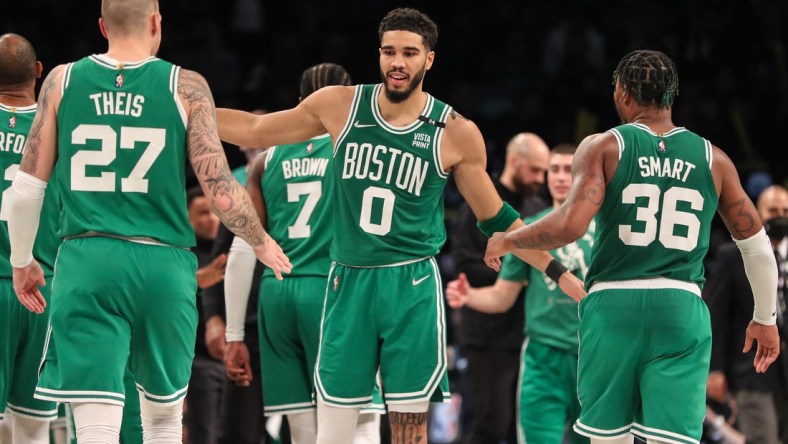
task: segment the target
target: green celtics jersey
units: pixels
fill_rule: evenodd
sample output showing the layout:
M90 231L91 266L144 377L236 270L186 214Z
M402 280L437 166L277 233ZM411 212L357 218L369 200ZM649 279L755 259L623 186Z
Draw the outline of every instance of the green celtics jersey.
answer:
M187 216L185 195L186 131L187 118L178 98L177 89L180 68L153 56L138 63L121 64L102 55L94 55L68 65L63 76L63 96L58 111L58 170L64 211L61 233L65 238L93 232L125 237L149 239L179 247L189 247L195 244L195 237Z
M332 175L331 162L333 149L330 137L326 135L301 143L274 147L266 153L265 170L261 182L269 227L269 233L279 244L291 260L294 269L289 276L327 276L331 265L329 251L331 243L334 212L331 207L335 183ZM275 276L270 269L266 268L263 276Z
M383 85L357 85L349 116L344 128L336 142L334 157L334 168L337 187L333 202L335 236L331 251L332 259L342 264L354 266L376 266L393 264L436 255L445 241L443 193L447 178L440 160L440 144L447 116L452 108L429 95L421 118L404 127L395 127L386 122L379 110L378 101Z
M718 205L718 199L711 171L713 152L710 142L682 127L675 128L663 134L656 134L645 125L635 123L620 126L610 130L619 144L619 163L615 173L606 190L603 203L595 218L597 225L593 256L586 282L588 289L595 281L614 281L659 277L695 282L702 286L704 279L703 260L708 248L711 222Z
M0 169L3 175L0 185L0 240L0 278L11 279L13 275L10 263L10 242L7 224L8 216L8 210L5 206L6 194L19 169L28 133L31 127L36 110L36 105L18 108L10 107L0 104ZM59 198L56 185L54 180L50 180L46 192L35 243L33 253L47 276L53 276L55 259L61 240L56 234L59 223Z
M561 291L557 284L540 271L526 263L514 255L510 254L504 258L499 276L500 279L519 282L528 282L525 294L525 310L526 316L525 333L531 340L560 349L577 353L579 320L576 302ZM591 259L591 253L594 242L595 224L593 221L584 235L577 241L550 252L554 257L572 271L578 278L583 279L587 273ZM524 221L528 224L533 223L551 212L551 207Z

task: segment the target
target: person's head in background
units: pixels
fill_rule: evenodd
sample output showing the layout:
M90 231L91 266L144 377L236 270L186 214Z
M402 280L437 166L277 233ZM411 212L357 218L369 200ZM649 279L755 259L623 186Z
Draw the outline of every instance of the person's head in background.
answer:
M191 187L187 192L187 208L189 220L192 226L198 241L211 241L215 240L218 230L220 221L211 209L209 202L200 186Z
M756 205L759 215L763 223L768 235L774 244L779 243L788 233L788 192L785 187L778 185L773 185L764 189L758 197Z
M533 133L518 133L507 143L505 164L499 180L507 189L525 194L529 196L536 194L544 182L550 159L550 150L546 143L537 135Z
M569 144L560 144L553 148L550 153L549 168L547 174L547 186L556 208L565 202L569 192L572 182L572 163L576 150L576 146Z

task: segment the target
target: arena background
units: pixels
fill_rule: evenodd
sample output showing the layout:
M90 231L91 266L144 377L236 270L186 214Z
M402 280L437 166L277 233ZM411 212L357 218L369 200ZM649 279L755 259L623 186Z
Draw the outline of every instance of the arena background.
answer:
M778 183L786 180L788 105L788 6L784 0L677 0L653 2L621 1L512 1L450 2L448 7L432 2L401 2L354 0L333 1L191 0L161 0L164 34L160 56L202 73L209 81L219 106L277 110L292 106L297 102L297 79L303 68L329 60L347 67L355 82L378 82L377 23L390 8L410 5L426 11L440 25L435 67L426 75L425 90L448 103L478 124L488 143L491 170L499 169L506 140L518 131L535 131L552 146L565 141L578 142L586 135L619 123L611 102L610 76L618 60L628 51L640 48L664 50L678 65L681 90L674 109L675 122L707 137L734 158L745 180L757 182L764 177L749 178L754 172L765 171ZM55 65L107 49L96 22L100 12L100 0L27 0L7 3L0 17L1 32L18 32L32 41L47 72ZM230 151L232 163L241 163L241 157Z

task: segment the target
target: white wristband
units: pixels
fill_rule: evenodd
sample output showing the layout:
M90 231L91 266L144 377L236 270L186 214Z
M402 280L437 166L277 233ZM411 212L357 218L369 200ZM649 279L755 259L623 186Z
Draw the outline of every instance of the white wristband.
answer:
M33 260L33 248L39 225L39 220L47 184L46 182L24 172L18 171L11 186L6 192L0 216L8 221L8 228L11 248L10 257L11 265L16 268L21 268L30 264Z
M751 287L754 299L754 309L753 320L759 324L772 325L776 323L776 301L778 278L778 273L776 261L769 239L763 227L759 232L749 238L741 240L733 239L741 252L746 274Z
M239 236L235 236L230 249L226 266L224 283L225 295L226 323L225 337L228 342L244 341L245 333L245 322L247 307L256 265L256 257L251 246Z

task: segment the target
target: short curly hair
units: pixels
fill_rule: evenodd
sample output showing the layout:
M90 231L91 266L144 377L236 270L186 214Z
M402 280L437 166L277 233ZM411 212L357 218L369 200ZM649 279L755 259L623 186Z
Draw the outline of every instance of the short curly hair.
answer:
M679 79L675 65L669 57L660 51L646 50L638 50L630 53L622 58L613 74L612 82L615 87L618 82L625 91L633 94L638 104L643 105L656 105L661 108L671 107L678 92Z
M438 38L438 25L425 14L413 8L398 8L389 12L381 21L379 27L379 39L382 41L383 34L388 31L407 31L412 32L421 36L426 47L431 51L435 48Z

